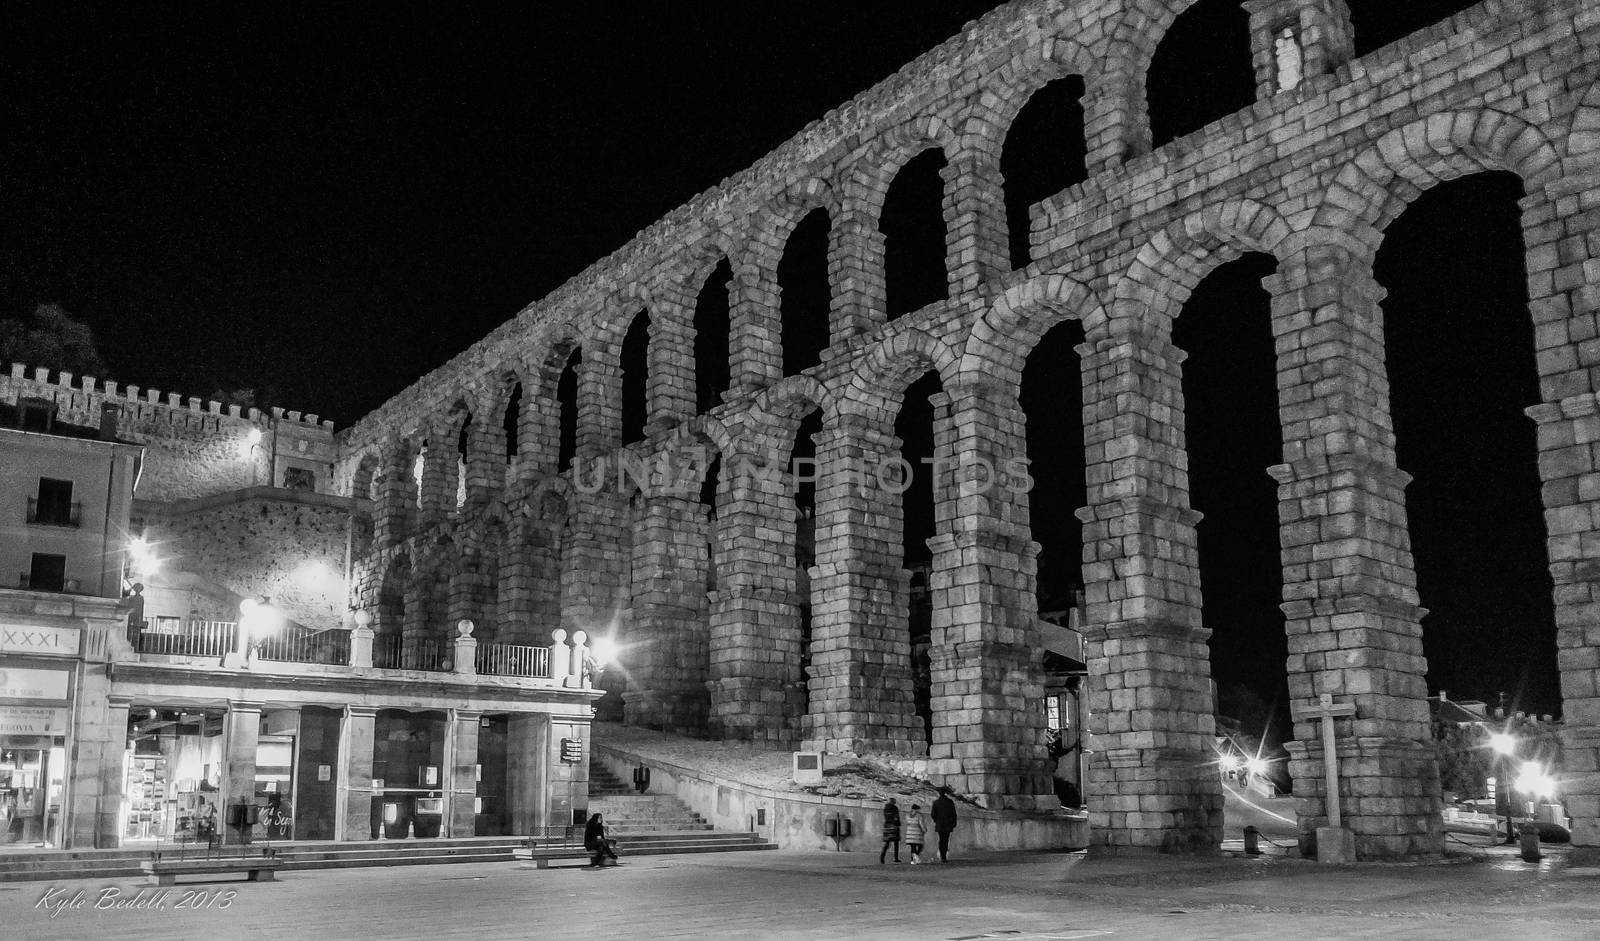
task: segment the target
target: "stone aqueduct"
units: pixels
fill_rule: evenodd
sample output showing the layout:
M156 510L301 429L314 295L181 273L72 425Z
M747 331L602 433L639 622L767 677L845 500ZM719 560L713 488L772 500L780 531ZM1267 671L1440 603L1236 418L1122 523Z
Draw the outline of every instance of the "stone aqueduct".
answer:
M1000 8L652 226L342 433L337 480L370 506L370 539L358 539L353 594L413 655L462 616L499 642L548 643L550 628L616 623L630 645L626 721L728 738L922 758L924 733L913 712L899 498L829 469L898 453L893 424L911 381L936 370L935 443L941 457L1001 461L1027 452L1018 386L1028 352L1055 323L1078 320L1089 504L1081 510L1093 755L1088 789L1095 844L1185 850L1217 845L1223 800L1211 760L1212 700L1185 455L1181 351L1169 337L1187 296L1211 270L1247 251L1269 253L1283 455L1276 467L1290 694L1298 705L1329 691L1357 706L1338 726L1341 803L1363 858L1432 855L1443 846L1403 473L1396 465L1374 254L1390 221L1435 183L1491 169L1521 178L1528 296L1543 403L1534 407L1564 696L1565 795L1579 844L1600 845L1600 472L1600 8L1583 0L1491 1L1357 60L1344 0L1251 0L1257 104L1153 150L1142 85L1156 45L1188 0L1026 0ZM1053 790L1042 739L1034 553L1025 492L965 492L950 473L935 482L930 775L999 808L1044 808ZM1009 124L1035 90L1066 75L1082 76L1089 179L1031 207L1031 264L1010 269L999 160ZM948 299L894 319L886 317L880 208L897 170L929 147L942 150ZM776 269L796 221L820 206L829 218L830 343L817 367L783 376ZM757 473L737 456L788 458L802 417L820 409L809 669L802 675L791 479ZM691 494L649 482L578 493L573 467L701 445L724 458L713 515ZM720 406L695 414L693 307L699 288L720 260L731 264L730 385ZM645 440L621 448L621 344L635 315L649 317ZM1290 766L1303 827L1324 822L1326 795L1315 726L1299 722ZM577 349L576 464L559 468L559 379ZM1270 49L1286 27L1299 47L1304 79L1284 78Z

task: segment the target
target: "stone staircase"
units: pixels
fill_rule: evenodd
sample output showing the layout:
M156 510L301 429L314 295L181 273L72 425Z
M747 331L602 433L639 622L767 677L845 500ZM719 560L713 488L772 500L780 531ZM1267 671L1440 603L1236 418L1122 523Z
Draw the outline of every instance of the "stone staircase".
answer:
M622 854L645 853L715 852L776 849L778 845L766 841L755 833L718 831L675 796L662 794L639 794L600 764L591 762L590 767L589 812L602 814L611 836L619 840Z

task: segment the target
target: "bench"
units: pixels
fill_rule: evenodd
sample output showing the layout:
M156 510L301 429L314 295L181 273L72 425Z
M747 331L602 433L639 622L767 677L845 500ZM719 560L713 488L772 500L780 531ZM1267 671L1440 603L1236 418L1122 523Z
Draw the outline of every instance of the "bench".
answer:
M222 856L180 856L157 856L141 863L141 868L152 884L163 886L173 885L177 876L182 875L216 876L224 874L243 873L246 881L275 881L275 872L283 863L275 856L230 857Z
M534 868L541 869L549 868L553 863L566 863L576 860L586 864L591 863L592 853L579 845L558 845L539 847L532 841L528 841L528 845L518 847L513 850L514 858L520 861L533 863Z

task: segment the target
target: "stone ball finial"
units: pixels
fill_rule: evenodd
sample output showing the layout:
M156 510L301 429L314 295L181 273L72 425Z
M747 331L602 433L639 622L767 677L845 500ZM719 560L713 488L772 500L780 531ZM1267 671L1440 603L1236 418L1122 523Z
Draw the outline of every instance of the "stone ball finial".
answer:
M581 630L577 630L572 635L572 639L574 646L583 646L587 639L587 634Z
M564 644L567 638L567 633L564 629L558 628L553 630L551 635L555 644Z
M470 619L462 618L456 625L459 636L464 637L470 637L475 629L475 623Z
M360 608L355 610L353 617L354 622L357 627L366 628L370 627L373 620L373 616L370 610L364 608Z

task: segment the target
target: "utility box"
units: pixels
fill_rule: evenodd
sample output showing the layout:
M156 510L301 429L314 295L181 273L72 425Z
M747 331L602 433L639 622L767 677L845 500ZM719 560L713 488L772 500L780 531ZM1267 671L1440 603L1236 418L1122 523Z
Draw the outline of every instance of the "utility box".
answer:
M793 752L793 771L792 776L795 783L803 785L819 785L823 783L824 769L824 754L820 752Z

